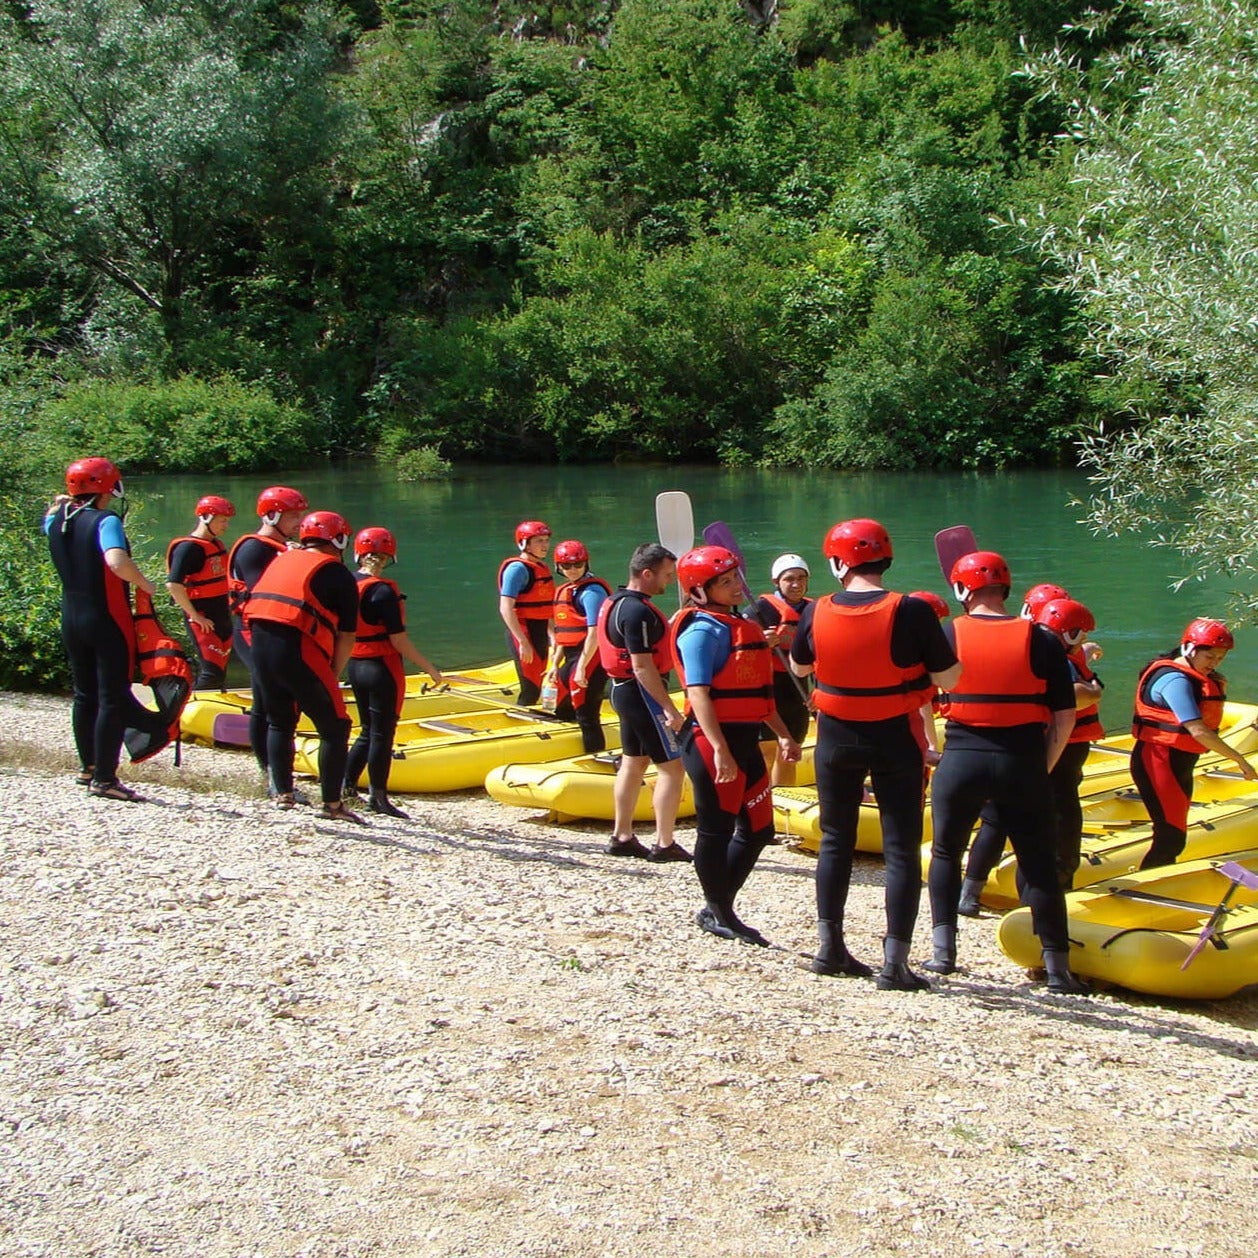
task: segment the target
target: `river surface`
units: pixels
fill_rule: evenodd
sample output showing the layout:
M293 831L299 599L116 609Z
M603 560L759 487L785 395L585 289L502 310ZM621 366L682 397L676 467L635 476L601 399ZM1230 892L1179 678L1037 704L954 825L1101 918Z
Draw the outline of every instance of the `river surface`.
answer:
M1105 655L1096 667L1108 687L1101 713L1108 729L1129 721L1134 677L1151 656L1175 643L1185 624L1196 615L1225 616L1231 583L1227 577L1170 589L1181 570L1177 555L1136 536L1098 538L1079 522L1088 483L1078 471L1037 471L984 476L965 474L869 474L699 467L471 467L442 483L400 483L386 466L364 461L353 465L246 477L128 477L132 510L128 525L141 556L164 553L165 542L194 525L193 506L202 493L223 493L234 501L239 512L226 542L256 526L252 513L258 489L277 482L299 487L314 507L339 510L354 529L383 524L399 538L399 563L388 571L406 593L410 635L429 658L447 669L504 658L506 651L494 584L499 562L514 552L513 531L518 520L537 517L551 525L555 542L577 537L590 548L593 570L615 586L625 580L628 555L637 543L655 538L654 499L661 490L685 490L692 499L696 528L720 519L729 525L744 551L752 590L767 591L770 563L782 551L799 551L812 565L812 594L836 588L820 550L829 526L847 517L872 516L891 532L896 558L887 583L898 590L929 589L948 594L932 548L935 531L958 523L971 525L981 545L1001 551L1013 570L1015 610L1027 586L1051 579L1093 609ZM1243 631L1224 666L1234 698L1258 701L1258 635ZM659 601L667 611L677 606L672 589ZM151 559L145 570L158 578L160 559Z

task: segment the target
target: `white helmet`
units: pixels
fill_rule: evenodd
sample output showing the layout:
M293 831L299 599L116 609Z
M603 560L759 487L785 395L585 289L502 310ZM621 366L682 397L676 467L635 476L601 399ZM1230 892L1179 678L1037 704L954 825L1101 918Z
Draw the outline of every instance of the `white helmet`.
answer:
M773 563L771 569L771 578L775 583L783 573L792 569L801 569L810 576L810 569L808 563L801 555L793 553L787 553L779 556Z

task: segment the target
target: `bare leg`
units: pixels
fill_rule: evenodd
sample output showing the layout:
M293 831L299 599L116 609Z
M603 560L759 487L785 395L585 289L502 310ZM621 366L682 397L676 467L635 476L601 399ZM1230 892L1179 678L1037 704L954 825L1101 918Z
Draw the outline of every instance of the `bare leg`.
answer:
M673 844L675 823L684 784L684 771L682 761L677 759L658 764L656 783L653 794L653 807L656 829L655 845L659 848L666 848Z
M613 837L624 839L633 833L634 814L646 769L650 762L649 756L630 756L622 755L613 787L614 812ZM681 790L678 783L678 797Z

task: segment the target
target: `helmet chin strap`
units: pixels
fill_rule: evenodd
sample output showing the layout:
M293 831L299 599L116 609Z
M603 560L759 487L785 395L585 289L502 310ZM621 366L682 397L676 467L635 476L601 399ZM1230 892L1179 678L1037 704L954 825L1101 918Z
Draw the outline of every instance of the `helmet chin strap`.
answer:
M828 559L833 574L837 580L842 581L846 576L849 571L849 566L833 556Z
M956 600L964 607L967 601L968 590L962 582L952 582L952 589Z
M709 601L705 589L701 586L695 586L688 592L689 596L696 605L701 606L707 606Z
M276 527L283 512L275 511L270 511L261 517L264 524L271 527Z

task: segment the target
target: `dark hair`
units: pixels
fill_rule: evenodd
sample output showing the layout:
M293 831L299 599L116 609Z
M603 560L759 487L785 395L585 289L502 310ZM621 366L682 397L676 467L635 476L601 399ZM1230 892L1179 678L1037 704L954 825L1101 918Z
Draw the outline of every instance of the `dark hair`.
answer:
M848 575L880 575L886 572L892 564L892 557L885 557L857 565L848 569Z
M676 556L659 542L642 543L634 549L630 559L629 572L631 577L636 577L649 570L655 569L667 560L676 560Z

